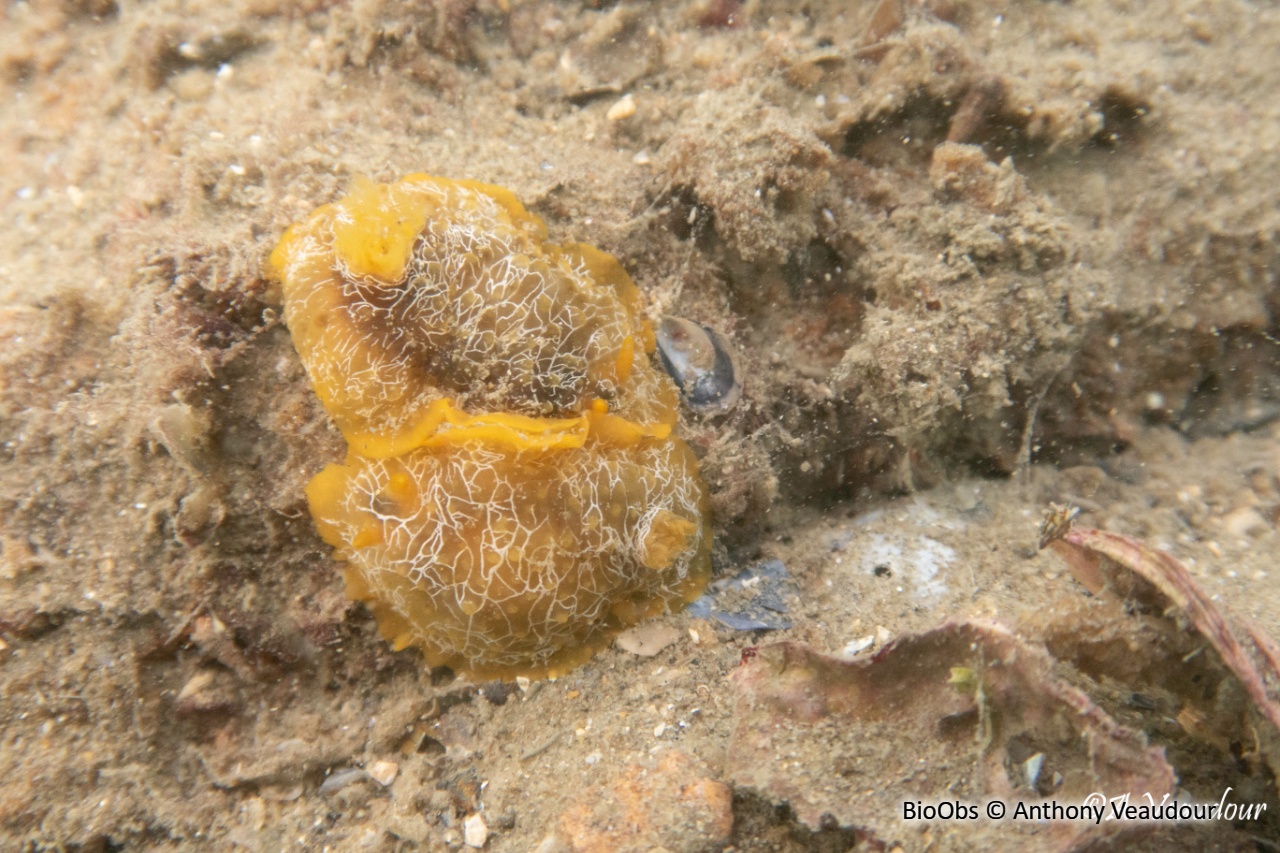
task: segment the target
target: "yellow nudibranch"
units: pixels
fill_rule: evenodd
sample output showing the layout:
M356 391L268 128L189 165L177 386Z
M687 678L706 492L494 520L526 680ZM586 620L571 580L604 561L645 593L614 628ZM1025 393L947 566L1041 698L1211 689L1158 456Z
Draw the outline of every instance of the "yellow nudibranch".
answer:
M548 243L544 223L501 187L414 174L389 185L357 179L349 195L289 228L269 259L270 273L282 286L286 322L313 387L349 445L345 463L327 465L306 487L308 503L320 536L337 550L350 597L366 602L393 648L420 647L428 662L478 678L557 675L585 661L621 630L651 616L684 606L700 594L710 575L708 500L691 450L673 434L679 400L673 383L649 362L655 342L638 289L615 258L588 245Z

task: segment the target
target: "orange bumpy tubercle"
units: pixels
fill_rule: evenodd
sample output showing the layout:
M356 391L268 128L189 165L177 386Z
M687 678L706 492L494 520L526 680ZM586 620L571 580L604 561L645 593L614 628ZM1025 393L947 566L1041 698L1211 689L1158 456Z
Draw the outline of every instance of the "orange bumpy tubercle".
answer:
M672 383L649 363L655 334L642 315L642 295L615 258L591 246L547 242L545 225L505 189L475 182L411 175L391 185L357 180L350 195L288 229L268 266L282 287L286 320L317 395L348 441L347 460L327 466L310 481L306 494L318 531L342 561L348 595L366 602L393 648L419 647L431 665L446 665L477 678L556 675L586 660L629 624L690 602L708 581L710 540L707 499L692 451L673 434L677 397Z

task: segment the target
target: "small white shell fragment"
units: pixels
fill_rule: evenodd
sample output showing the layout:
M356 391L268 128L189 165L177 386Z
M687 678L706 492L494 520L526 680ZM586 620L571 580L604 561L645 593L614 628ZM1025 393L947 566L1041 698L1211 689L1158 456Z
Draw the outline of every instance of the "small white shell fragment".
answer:
M188 680L180 691L177 697L177 701L181 701L192 697L204 691L212 682L214 678L214 674L209 671L203 671L195 674Z
M321 795L331 794L351 784L368 777L367 771L360 768L346 768L332 773L327 777L318 790Z
M849 641L842 650L842 656L851 657L856 655L860 652L874 645L876 638L872 635L867 635L863 637Z
M615 641L618 647L624 651L643 657L652 657L678 640L682 634L676 628L660 623L647 623L627 630L618 635Z
M636 105L632 94L628 93L612 105L606 113L606 117L608 121L613 122L624 120L633 116L636 111Z
M1045 758L1043 753L1037 752L1029 758L1023 764L1023 769L1028 788L1035 790L1040 774L1044 764Z
M380 785L384 787L390 786L394 781L398 775L398 764L390 761L381 760L373 763L367 769L368 774Z
M465 818L463 828L463 840L466 846L478 849L483 848L487 842L488 834L487 826L482 816L478 813L473 813Z

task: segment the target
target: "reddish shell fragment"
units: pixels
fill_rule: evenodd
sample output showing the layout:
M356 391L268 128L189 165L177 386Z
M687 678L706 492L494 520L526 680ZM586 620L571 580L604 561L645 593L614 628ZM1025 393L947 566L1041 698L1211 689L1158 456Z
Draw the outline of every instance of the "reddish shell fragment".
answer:
M1097 789L1149 793L1157 800L1175 790L1175 777L1162 748L1149 746L1143 735L1117 723L1082 692L1051 675L1052 660L1043 649L1025 643L1001 626L965 621L897 639L869 659L849 660L825 655L801 644L788 642L762 647L733 674L740 697L725 771L735 784L755 788L776 801L788 801L799 819L815 830L832 818L886 844L903 835L902 802L910 800L980 803L990 799L1033 801L1046 796L1077 803ZM1036 849L1073 850L1117 830L1116 824L1057 823L1048 825L1008 824L1009 833L1035 835ZM1038 768L1029 775L1028 761Z
M1185 614L1187 621L1208 641L1251 698L1258 713L1272 725L1271 737L1259 738L1273 773L1280 777L1280 648L1263 630L1247 619L1229 615L1213 602L1183 564L1167 552L1120 534L1072 525L1073 512L1055 507L1043 523L1041 544L1063 557L1078 580L1097 595L1107 588L1131 599L1148 600L1167 612L1171 605Z
M1074 512L1054 506L1041 528L1041 547L1048 547L1067 561L1073 575L1096 595L1106 589L1130 601L1146 602L1166 613L1179 610L1190 625L1207 640L1254 704L1247 734L1243 737L1265 760L1273 776L1280 780L1280 647L1251 621L1231 616L1214 603L1181 562L1165 551L1124 535L1070 525ZM1179 714L1179 725L1212 741L1212 735L1202 731L1202 710L1188 705Z

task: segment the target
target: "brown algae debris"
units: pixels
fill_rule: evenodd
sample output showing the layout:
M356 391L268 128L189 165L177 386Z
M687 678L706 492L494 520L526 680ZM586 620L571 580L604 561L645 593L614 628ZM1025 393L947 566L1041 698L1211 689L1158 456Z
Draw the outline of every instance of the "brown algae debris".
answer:
M349 444L345 463L327 465L307 486L307 499L319 533L343 562L348 595L367 603L393 647L419 646L431 666L445 665L475 678L556 675L584 661L625 628L696 599L709 577L710 529L707 498L692 451L673 433L679 396L669 379L650 364L656 335L641 313L641 294L616 259L588 245L548 243L544 224L504 188L414 174L390 185L357 180L350 194L289 228L270 258L270 273L281 283L288 329L317 394Z

